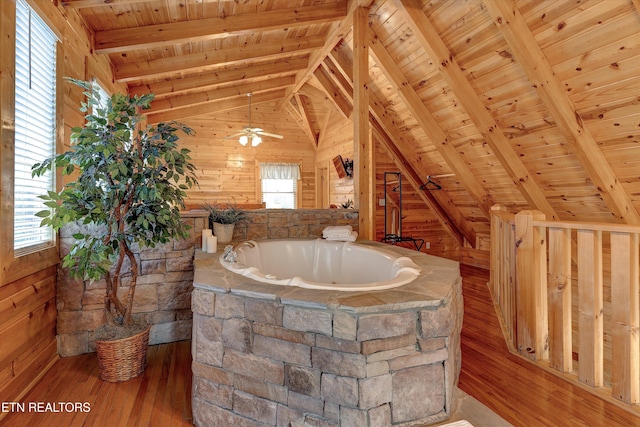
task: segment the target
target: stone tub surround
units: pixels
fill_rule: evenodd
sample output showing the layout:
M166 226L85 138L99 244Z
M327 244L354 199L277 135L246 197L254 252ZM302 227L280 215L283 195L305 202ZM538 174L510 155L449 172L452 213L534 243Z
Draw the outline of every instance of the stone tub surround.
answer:
M139 269L139 273L134 300L134 317L143 319L151 324L150 345L190 339L192 326L191 297L193 277L193 259L196 247L200 247L201 233L207 214L186 212L181 216L192 228L191 237L183 240L176 240L163 245L145 249L133 248ZM66 270L59 268L56 300L58 313L57 329L58 339L58 354L63 357L95 351L95 342L92 332L104 322L103 302L106 283L102 280L92 283L70 278ZM77 225L68 225L60 231L60 256L65 257L73 243L73 233L88 229ZM123 278L123 285L127 285L126 278Z
M192 335L193 377L192 403L194 424L198 426L232 425L257 427L268 426L413 426L430 424L446 420L451 412L453 394L460 370L460 335L463 311L461 281L458 262L380 243L359 241L359 243L395 250L413 259L422 269L422 274L414 282L395 289L371 292L318 291L258 283L223 269L218 260L219 254L205 254L196 250L192 305L194 326Z

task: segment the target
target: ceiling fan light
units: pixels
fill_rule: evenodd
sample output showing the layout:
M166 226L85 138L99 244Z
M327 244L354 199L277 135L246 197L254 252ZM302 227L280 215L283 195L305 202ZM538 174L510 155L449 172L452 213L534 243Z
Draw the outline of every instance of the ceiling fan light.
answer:
M239 139L239 143L244 146L246 146L248 142L248 137L245 135L241 135Z
M260 136L256 135L253 135L251 139L251 143L252 147L254 147L258 145L262 142L262 138Z

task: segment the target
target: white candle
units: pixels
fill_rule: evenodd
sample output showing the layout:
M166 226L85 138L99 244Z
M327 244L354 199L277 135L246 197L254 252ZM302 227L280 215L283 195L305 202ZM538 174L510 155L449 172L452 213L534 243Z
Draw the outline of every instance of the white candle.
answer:
M210 229L203 229L202 232L202 250L203 252L207 252L207 238L211 236L212 236L212 230Z
M207 253L216 253L217 249L217 237L215 236L207 236Z

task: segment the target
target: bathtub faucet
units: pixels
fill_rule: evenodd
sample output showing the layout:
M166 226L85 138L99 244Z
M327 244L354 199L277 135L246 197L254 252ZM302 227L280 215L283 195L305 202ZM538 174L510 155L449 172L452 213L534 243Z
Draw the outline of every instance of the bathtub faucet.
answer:
M248 246L254 249L255 245L252 241L245 241L234 245L236 246L227 245L224 250L223 256L223 260L227 262L233 263L237 262L237 255L236 250L243 246Z

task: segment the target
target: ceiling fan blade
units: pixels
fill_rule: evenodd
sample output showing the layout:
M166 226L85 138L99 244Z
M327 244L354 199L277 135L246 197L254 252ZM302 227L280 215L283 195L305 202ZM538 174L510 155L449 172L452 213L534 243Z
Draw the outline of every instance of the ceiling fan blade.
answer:
M238 132L238 133L227 136L224 138L222 139L231 139L236 138L243 135L246 135L246 132L242 131L243 132Z
M283 139L283 136L281 135L265 132L261 131L257 131L256 133L263 136L274 137L274 138Z

